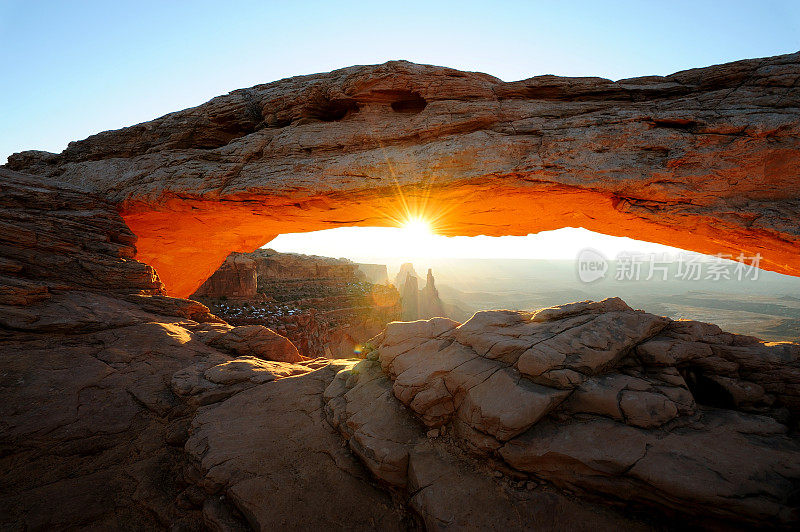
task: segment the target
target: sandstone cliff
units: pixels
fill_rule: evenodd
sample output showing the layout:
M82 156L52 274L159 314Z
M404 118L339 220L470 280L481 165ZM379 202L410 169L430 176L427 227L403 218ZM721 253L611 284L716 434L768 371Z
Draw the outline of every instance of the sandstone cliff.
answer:
M418 286L418 278L412 274L405 277L400 293L402 308L402 317L404 321L413 321L419 318L420 300L419 302L420 293Z
M233 253L227 257L218 270L214 272L192 296L216 298L225 297L240 297L253 298L260 290L263 294L268 284L280 281L325 279L339 279L352 282L364 281L365 276L359 265L348 260L291 253L280 253L270 249L260 249L250 253Z
M156 268L171 295L189 296L234 251L252 251L280 233L317 230L346 225L377 226L397 224L412 209L430 219L441 233L455 235L520 235L563 227L581 227L607 234L637 238L701 252L763 257L762 267L798 276L800 198L796 184L800 173L800 53L687 70L670 75L618 80L540 76L508 83L488 75L399 61L340 69L329 73L295 77L232 92L199 106L116 131L104 132L71 144L63 153L25 152L10 157L7 167L85 188L118 205L131 230L138 236L138 258Z
M661 530L669 526L798 528L800 347L726 333L709 324L668 319L631 309L619 299L577 303L532 312L484 311L462 324L443 318L390 325L369 344L364 361L307 360L287 338L260 324L230 326L198 302L168 296L192 294L232 251L251 251L276 234L352 225L393 225L410 207L424 206L441 233L503 235L574 226L707 252L763 254L765 267L798 276L800 53L630 80L542 76L508 84L487 75L401 62L296 77L239 91L153 121L73 143L60 155L32 151L12 156L0 175L0 451L0 529L127 529L214 530L310 528L359 530L437 528Z
M436 317L448 317L444 309L444 305L440 298L435 285L435 281L432 270L428 269L425 286L421 291L419 300L420 308L420 318L426 319Z
M257 262L247 254L232 253L223 263L218 270L213 273L190 297L196 299L205 297L214 298L224 297L241 298L251 298L256 296L258 292L258 277Z
M233 253L192 297L205 303L219 316L235 325L254 324L266 326L289 338L305 356L313 357L342 358L355 356L367 340L381 331L390 322L400 318L400 300L396 290L389 286L367 282L361 265L348 260L291 253L280 253L270 249L261 249L249 254ZM385 276L386 267L381 264Z
M323 279L338 278L359 281L364 280L364 275L360 270L357 264L347 259L326 257L293 253L279 253L271 249L259 249L248 255L256 261L258 275L262 280L267 281L285 279L306 279L319 278Z
M419 278L419 276L415 270L412 263L403 263L400 267L394 279L394 284L398 289L402 289L406 282L409 277Z

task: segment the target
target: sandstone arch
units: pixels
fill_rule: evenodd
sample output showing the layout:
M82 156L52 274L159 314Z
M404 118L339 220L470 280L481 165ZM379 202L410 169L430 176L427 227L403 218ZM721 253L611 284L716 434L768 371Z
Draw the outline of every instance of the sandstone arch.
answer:
M188 296L212 273L230 251L251 251L278 234L353 225L370 226L393 225L410 210L434 217L439 232L452 235L518 235L570 226L661 243L706 253L761 254L763 268L800 276L800 53L689 70L664 77L652 76L613 82L605 79L541 76L507 84L489 75L397 61L375 66L354 66L329 73L296 77L233 92L196 107L116 131L104 132L71 144L63 153L25 152L10 156L7 167L99 192L114 203L138 239L138 258L155 267L171 295Z

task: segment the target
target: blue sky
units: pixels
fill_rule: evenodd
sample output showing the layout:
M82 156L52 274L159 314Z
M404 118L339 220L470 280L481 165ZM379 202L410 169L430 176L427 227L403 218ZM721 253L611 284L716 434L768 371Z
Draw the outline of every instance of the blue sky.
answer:
M198 104L231 90L294 75L324 71L355 64L371 64L397 58L487 72L509 81L540 74L597 75L614 79L649 74L666 74L682 69L746 58L800 51L800 2L738 1L602 2L435 2L333 2L77 1L0 1L0 162L13 152L29 149L62 150L70 140L82 139L95 132L130 125Z

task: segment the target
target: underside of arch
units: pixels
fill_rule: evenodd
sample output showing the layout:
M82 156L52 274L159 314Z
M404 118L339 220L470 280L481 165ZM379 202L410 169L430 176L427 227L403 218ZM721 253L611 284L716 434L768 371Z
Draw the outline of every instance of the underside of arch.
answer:
M627 201L597 192L557 186L517 187L487 187L474 184L434 191L405 192L401 201L392 190L382 195L369 191L343 198L297 198L291 205L271 204L269 197L240 202L224 203L197 200L174 200L167 211L124 212L123 217L139 238L137 245L139 259L153 266L172 295L185 297L193 293L219 266L231 251L252 251L280 234L311 231L347 226L395 226L407 203L426 203L426 207L410 211L424 213L433 220L436 233L453 236L491 236L522 235L567 227L580 227L615 236L624 236L709 254L722 254L735 258L742 253L747 260L760 255L760 267L792 275L800 275L799 250L796 243L789 243L767 232L728 225L709 217L644 218Z

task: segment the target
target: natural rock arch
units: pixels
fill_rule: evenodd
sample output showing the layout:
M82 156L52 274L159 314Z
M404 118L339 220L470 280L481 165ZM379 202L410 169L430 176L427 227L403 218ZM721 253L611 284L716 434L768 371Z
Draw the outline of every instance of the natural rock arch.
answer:
M770 58L748 60L673 74L621 80L543 76L507 83L488 75L398 61L374 66L354 66L329 73L295 77L232 92L196 107L116 131L104 132L71 144L63 153L25 152L9 157L8 168L80 186L113 201L138 239L137 258L155 267L171 295L189 296L221 263L230 251L252 251L280 233L318 230L349 225L372 226L396 225L406 214L423 213L434 220L438 231L449 235L519 235L565 227L581 227L611 235L632 237L706 253L761 255L762 268L800 276L800 88L800 53Z

